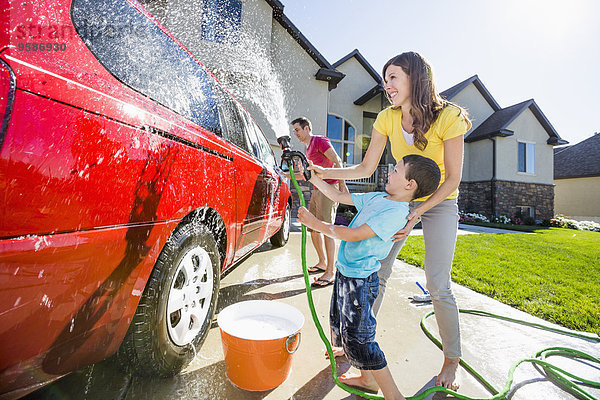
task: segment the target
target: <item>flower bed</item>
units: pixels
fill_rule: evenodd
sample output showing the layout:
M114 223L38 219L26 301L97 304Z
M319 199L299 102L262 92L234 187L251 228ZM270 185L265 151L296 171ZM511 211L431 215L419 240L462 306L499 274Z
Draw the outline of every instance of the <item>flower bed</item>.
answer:
M600 232L600 224L590 221L579 221L568 219L561 215L559 215L549 220L544 220L542 223L543 226L559 227L564 228L579 230L592 231Z
M536 221L530 217L521 218L516 216L501 216L489 218L483 215L476 213L465 213L459 210L459 223L472 224L480 224L485 225L489 224L512 225L519 225L536 226ZM540 224L545 227L556 227L580 230L593 231L600 232L600 224L592 221L578 221L566 218L561 215L559 215L551 219L543 220ZM506 229L512 229L508 225Z

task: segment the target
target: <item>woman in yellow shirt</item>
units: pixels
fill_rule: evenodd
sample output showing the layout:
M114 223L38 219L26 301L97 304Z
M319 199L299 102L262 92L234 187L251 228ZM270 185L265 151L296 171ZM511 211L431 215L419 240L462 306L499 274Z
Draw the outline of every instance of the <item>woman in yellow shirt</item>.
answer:
M394 158L398 161L408 154L418 154L433 159L439 165L442 176L441 184L432 195L411 202L411 209L406 226L395 235L395 244L387 258L381 261L381 267L379 271L380 290L373 311L377 313L381 305L387 281L391 274L393 263L412 228L421 218L425 245L425 269L427 280L427 288L431 296L443 345L444 362L435 384L457 390L456 373L461 352L458 310L450 285L450 275L458 226L457 192L462 173L464 134L472 127L464 109L441 98L435 89L430 64L416 52L405 52L389 60L383 68L384 89L392 106L379 113L373 128L371 140L363 161L358 165L336 169L316 167L310 168L323 178L338 179L358 179L371 176L377 167L389 138ZM356 382L349 382L360 386L365 386L357 378Z

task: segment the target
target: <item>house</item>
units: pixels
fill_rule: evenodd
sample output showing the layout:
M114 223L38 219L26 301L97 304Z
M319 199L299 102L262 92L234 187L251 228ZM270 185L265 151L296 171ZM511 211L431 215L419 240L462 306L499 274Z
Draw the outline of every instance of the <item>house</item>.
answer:
M554 156L555 212L576 220L600 222L600 132L579 143L571 146L555 148Z
M442 96L466 108L472 118L473 126L465 137L465 152L462 181L459 190L459 209L468 212L476 212L489 216L514 216L529 217L539 220L554 217L553 146L567 143L557 133L534 100L532 99L504 108L498 104L476 74L462 82L442 92Z
M173 0L140 0L142 4L208 68L240 101L257 120L274 150L279 151L276 137L291 133L289 122L300 115L310 118L316 133L325 134L327 127L327 115L329 94L345 76L330 64L283 13L283 6L278 0L220 0L184 2ZM303 147L293 136L292 145L296 148Z
M373 125L378 113L390 104L383 95L382 78L359 51L356 49L331 65L337 70L344 74L344 78L330 94L327 124L327 136L342 159L345 166L360 163L369 145ZM385 156L381 158L380 166L371 177L354 181L346 181L350 188L361 190L381 189L385 186L389 164L395 164ZM385 154L391 154L388 143Z
M358 164L363 158L377 113L387 106L380 75L356 49L331 65L325 58L284 14L284 6L277 0L206 0L195 2L183 2L176 0L140 0L143 5L207 66L210 71L235 95L257 120L275 152L279 154L276 137L290 133L289 121L302 115L311 119L314 133L327 135L346 165ZM473 119L473 127L465 137L465 159L459 201L460 210L491 215L521 215L540 219L551 218L554 214L553 146L568 143L559 136L533 99L502 109L476 75L442 92L444 97L466 108ZM382 189L394 160L388 146L373 177L347 182L357 190ZM292 146L303 151L303 146L293 137Z

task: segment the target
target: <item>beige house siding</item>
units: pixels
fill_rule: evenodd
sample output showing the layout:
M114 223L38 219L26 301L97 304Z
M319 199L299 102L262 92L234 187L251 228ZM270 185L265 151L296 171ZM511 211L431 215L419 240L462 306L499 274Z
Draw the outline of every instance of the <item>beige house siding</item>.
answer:
M515 133L515 135L497 139L497 179L509 181L546 184L553 184L553 147L547 144L548 134L534 115L530 109L525 109L507 128ZM526 173L518 172L518 142L535 143L535 164L533 173Z
M371 137L371 131L364 132L363 113L365 111L371 112L377 114L381 109L381 96L377 96L361 106L355 105L354 102L378 83L373 78L358 61L354 56L335 68L346 75L342 81L337 86L337 88L330 92L329 105L329 113L342 118L349 122L355 129L355 133L354 164L362 162L362 156L361 135L365 134Z
M492 150L490 141L480 141L472 143L465 143L462 180L467 182L491 179L492 173L491 159ZM466 133L465 137L490 116L494 111L472 82L464 89L453 97L451 101L466 109L472 122L472 129Z
M465 154L466 156L463 165L463 181L469 182L484 181L492 179L492 167L493 153L491 140L481 140L479 141L465 144Z
M561 179L554 180L555 186L555 213L563 215L570 218L582 221L584 220L600 222L600 177L581 177L583 178Z
M466 109L472 122L472 130L476 128L489 117L493 114L494 110L484 98L472 82L464 89L453 97L451 101L462 106L462 107Z

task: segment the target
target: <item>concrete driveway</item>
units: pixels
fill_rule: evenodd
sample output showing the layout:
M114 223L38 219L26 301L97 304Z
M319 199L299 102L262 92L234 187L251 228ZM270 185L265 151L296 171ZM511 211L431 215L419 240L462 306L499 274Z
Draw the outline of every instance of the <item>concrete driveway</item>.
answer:
M332 380L329 362L324 356L325 348L311 319L301 272L300 243L301 235L296 227L291 234L290 242L284 248L274 249L267 243L222 279L218 310L236 302L255 299L277 300L294 306L304 314L306 321L302 331L302 343L294 357L291 375L279 388L264 392L248 392L237 388L227 380L218 326L214 323L206 341L189 367L178 376L167 379L154 379L126 376L109 362L100 363L65 378L28 398L57 399L212 399L359 399L336 386ZM415 282L425 283L424 271L398 261L394 266L394 274L378 319L378 339L399 387L405 396L412 396L433 385L443 358L441 351L424 335L419 326L421 317L432 309L431 305L413 303L407 298L420 292ZM504 386L509 369L514 362L549 346L573 347L600 358L600 344L493 319L460 314L464 359L499 390ZM527 363L517 369L510 399L575 399L547 379L543 373ZM460 308L482 310L551 326L555 326L455 284L454 289ZM589 379L600 381L600 366L554 357L551 361ZM324 328L328 333L328 313L331 290L331 286L313 290L314 303ZM460 393L478 398L492 397L474 378L461 368L458 375L462 383ZM338 359L338 373L343 373L351 367L342 359ZM309 266L317 260L310 243L307 247ZM435 317L426 323L437 336ZM586 389L599 399L600 390ZM435 399L447 398L438 394L427 397Z

